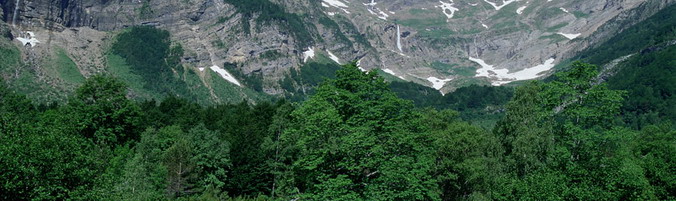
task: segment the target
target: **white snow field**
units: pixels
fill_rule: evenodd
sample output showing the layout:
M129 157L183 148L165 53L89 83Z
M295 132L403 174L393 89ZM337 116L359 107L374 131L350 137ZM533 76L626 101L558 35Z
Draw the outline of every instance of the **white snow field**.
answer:
M434 77L429 77L426 79L434 85L432 86L434 89L439 90L444 87L444 85L448 82L453 80L451 79L441 79Z
M454 15L455 11L456 12L460 10L452 5L454 5L453 0L450 0L451 3L447 3L442 1L438 1L442 4L434 7L439 8L441 8L444 15L446 15L448 19L451 19Z
M218 67L220 66L212 65L214 66L210 67L211 70L217 73L223 78L228 81L236 85L241 87L241 84L229 73L225 69Z
M568 34L560 32L558 34L563 36L569 39L570 40L572 40L580 36L581 34L582 33L572 34Z
M331 52L327 50L327 52L329 55L330 59L334 61L339 64L341 64L340 59L335 55Z
M485 2L489 4L495 8L495 10L499 10L498 11L504 7L514 2L520 1L518 0L502 0L502 2L503 4L498 6L496 3L491 2L487 0L484 0Z
M345 8L349 8L349 6L341 1L339 0L323 0L322 5L322 6L327 7L333 7L338 8L344 11L345 13L350 14L350 12Z
M541 77L541 73L551 70L555 65L555 59L551 58L547 60L542 64L529 68L524 69L516 72L510 73L508 69L495 69L493 65L490 65L481 59L469 57L469 60L479 64L483 68L478 69L475 77L484 77L493 78L492 85L497 86L505 84L516 81L533 79Z
M303 52L303 58L304 56L303 62L306 63L308 59L311 59L315 57L315 54L314 47L309 47L308 50Z
M27 37L17 37L16 39L20 41L21 42L23 46L29 45L29 43L31 47L35 47L40 41L36 38L34 33L30 31L26 31Z

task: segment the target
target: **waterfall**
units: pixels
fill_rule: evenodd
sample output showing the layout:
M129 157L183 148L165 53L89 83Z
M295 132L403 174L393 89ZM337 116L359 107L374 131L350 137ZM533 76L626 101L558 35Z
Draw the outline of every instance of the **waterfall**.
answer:
M15 7L12 19L12 24L15 25L16 25L16 19L19 8L20 0L16 0Z
M397 25L397 46L400 52L403 52L401 44L401 34L399 25Z

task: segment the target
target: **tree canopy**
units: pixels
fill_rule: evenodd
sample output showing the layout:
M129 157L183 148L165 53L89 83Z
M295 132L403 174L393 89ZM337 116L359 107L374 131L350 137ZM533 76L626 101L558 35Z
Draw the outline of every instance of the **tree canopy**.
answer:
M414 103L400 98L376 72L362 72L353 64L347 64L336 71L335 78L323 81L305 102L246 103L203 106L178 97L139 102L130 100L126 86L115 78L103 75L92 76L64 103L37 106L23 96L0 84L0 179L0 199L7 200L320 200L650 200L675 200L676 133L669 122L642 126L640 130L622 117L628 93L598 82L597 66L577 62L569 70L558 73L549 82L533 81L516 88L511 99L505 106L505 113L491 130L463 120L463 112L416 107Z

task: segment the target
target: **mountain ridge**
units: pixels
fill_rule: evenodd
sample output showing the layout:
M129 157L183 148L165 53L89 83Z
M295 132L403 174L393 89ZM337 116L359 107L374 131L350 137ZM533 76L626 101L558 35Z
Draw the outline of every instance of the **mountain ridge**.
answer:
M180 64L198 74L205 74L203 70L222 69L232 74L241 74L240 78L260 79L260 92L273 95L281 95L293 92L280 84L293 71L299 71L307 62L304 53L310 50L342 64L356 60L364 70L379 69L401 79L432 87L446 93L470 84L495 85L505 84L516 80L538 78L549 74L554 64L563 64L578 51L599 44L617 32L675 2L671 0L570 2L544 1L507 1L503 5L489 1L390 1L358 1L330 0L320 1L260 0L254 1L222 0L190 0L171 2L149 0L137 1L21 1L1 1L5 22L10 24L11 36L19 36L30 30L42 42L35 47L20 49L25 59L37 73L43 64L36 58L54 54L53 49L63 48L84 77L103 72L109 72L105 55L116 34L128 27L141 25L152 26L170 31L172 44L180 44L185 51ZM225 95L214 95L213 89L209 98L218 101ZM295 88L303 87L302 81L293 80ZM536 66L541 70L524 70ZM200 76L201 82L206 82L205 76ZM538 41L550 41L547 45ZM254 88L244 83L245 88ZM584 26L593 28L585 31Z

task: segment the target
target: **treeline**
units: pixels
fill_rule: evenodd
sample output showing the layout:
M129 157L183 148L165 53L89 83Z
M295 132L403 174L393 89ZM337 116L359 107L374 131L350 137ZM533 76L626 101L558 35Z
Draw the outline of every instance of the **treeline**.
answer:
M203 106L172 96L162 101L135 102L127 99L125 85L113 78L104 76L90 77L64 105L37 105L3 86L0 87L0 176L4 181L0 187L0 200L234 200L517 200L665 200L676 199L676 178L673 172L676 162L676 131L668 124L645 126L640 130L632 130L623 123L620 113L626 92L590 84L597 74L595 66L575 62L570 71L557 74L557 80L546 83L532 82L518 88L506 108L506 113L493 130L486 130L462 121L457 111L416 108L411 101L400 99L375 72L363 73L354 65L347 65L336 72L336 77L323 82L309 99L301 103L288 102Z
M676 61L674 57L676 50L676 5L670 5L649 18L623 31L597 47L588 49L578 54L577 59L596 65L603 65L624 56L633 55L625 61L620 63L613 69L600 69L608 71L606 76L609 88L625 90L629 93L625 98L621 111L623 120L631 127L635 129L641 129L646 126L663 123L676 124L676 97Z
M391 90L400 98L413 101L415 107L431 107L438 110L449 109L459 111L461 119L486 128L492 128L498 120L504 116L504 107L513 96L514 90L512 87L498 86L487 86L473 85L461 87L450 93L443 95L436 90L432 88L411 82L394 82L390 83Z
M614 89L624 89L629 93L622 107L622 115L624 120L631 126L636 129L640 129L646 126L666 122L676 125L676 82L676 59L673 58L676 53L676 46L672 45L666 46L655 46L647 48L631 57L625 62L618 65L616 74L608 79L609 86ZM674 32L674 39L673 43L676 43L676 32Z
M117 35L111 49L111 53L122 57L131 68L132 73L139 75L142 79L140 84L146 89L162 94L170 94L192 96L185 82L180 78L184 76L184 70L181 64L181 58L184 54L182 46L179 44L172 46L169 32L167 31L148 26L134 26Z

